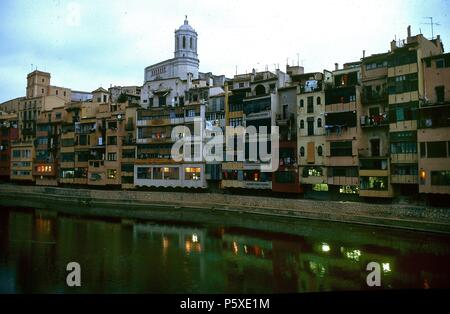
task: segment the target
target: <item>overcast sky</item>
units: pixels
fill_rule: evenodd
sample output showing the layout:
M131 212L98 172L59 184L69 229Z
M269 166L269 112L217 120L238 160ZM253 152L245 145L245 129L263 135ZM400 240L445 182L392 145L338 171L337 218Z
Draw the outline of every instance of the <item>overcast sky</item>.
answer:
M300 61L308 72L333 69L335 62L342 63L359 60L365 48L367 55L389 51L389 42L395 37L405 39L407 26L411 24L413 34L421 32L427 37L431 37L431 29L424 17L431 15L440 26L435 26L435 35L440 34L446 48L450 45L450 0L340 0L247 1L239 0L214 1L210 0L118 1L104 0L96 1L54 0L26 1L13 0L1 0L0 8L0 102L25 95L26 75L34 67L52 73L52 84L78 90L91 91L100 86L107 88L111 85L143 85L144 67L173 57L174 47L174 30L182 24L186 13L190 23L199 34L198 47L201 71L233 76L237 69L238 73L245 73L253 68L274 70L276 63L284 70L288 58L291 65Z

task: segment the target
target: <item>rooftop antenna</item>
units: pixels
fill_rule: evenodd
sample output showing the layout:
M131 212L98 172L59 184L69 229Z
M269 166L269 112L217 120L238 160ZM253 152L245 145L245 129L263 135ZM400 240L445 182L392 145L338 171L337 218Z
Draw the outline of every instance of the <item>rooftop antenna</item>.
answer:
M301 65L299 64L300 62L299 57L299 53L297 53L297 66Z
M438 23L434 23L433 21L433 17L425 17L423 18L428 19L431 21L428 23L421 23L424 24L430 25L431 29L431 33L432 35L431 40L435 39L434 38L434 26L440 26L440 24Z
M236 65L235 69L236 67L236 76L238 73L238 66Z

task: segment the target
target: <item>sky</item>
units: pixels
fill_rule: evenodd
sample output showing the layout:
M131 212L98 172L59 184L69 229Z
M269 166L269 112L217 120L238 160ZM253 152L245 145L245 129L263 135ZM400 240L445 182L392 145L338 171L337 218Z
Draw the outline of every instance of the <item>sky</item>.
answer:
M174 30L183 24L185 15L198 34L198 50L200 62L200 71L226 75L231 78L234 74L250 72L254 68L258 70L273 70L278 66L284 71L287 62L291 65L303 64L306 72L333 70L335 64L356 61L362 57L362 51L366 49L366 55L388 51L391 39L406 39L407 26L411 25L413 35L422 32L427 38L431 38L431 29L428 17L432 17L437 24L433 33L441 35L445 48L450 47L450 0L309 0L278 0L274 1L258 0L228 0L224 1L208 0L121 1L103 0L94 1L58 0L1 0L0 5L0 102L25 95L26 75L34 68L52 73L51 84L70 88L74 90L91 91L101 86L107 88L113 85L143 85L145 67L173 57L174 47Z

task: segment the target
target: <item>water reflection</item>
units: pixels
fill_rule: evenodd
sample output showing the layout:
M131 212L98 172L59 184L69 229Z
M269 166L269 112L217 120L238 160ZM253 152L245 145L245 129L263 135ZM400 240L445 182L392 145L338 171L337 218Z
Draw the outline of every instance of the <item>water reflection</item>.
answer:
M340 224L304 222L304 234L296 235L267 233L220 226L200 226L152 223L127 224L70 217L50 217L30 211L7 210L0 208L0 292L36 292L51 293L74 292L138 292L196 293L201 292L254 293L353 290L369 289L366 285L366 265L374 260L382 265L382 288L390 289L403 288L449 288L450 277L447 268L450 263L449 237L374 228L349 226ZM69 288L65 286L66 264L72 261L80 263L82 270L82 288Z

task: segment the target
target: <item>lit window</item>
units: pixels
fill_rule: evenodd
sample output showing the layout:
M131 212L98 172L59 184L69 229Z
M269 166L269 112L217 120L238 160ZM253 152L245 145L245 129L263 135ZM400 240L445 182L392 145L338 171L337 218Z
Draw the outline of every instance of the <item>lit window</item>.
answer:
M116 179L117 171L118 170L112 169L108 169L107 172L108 179Z

